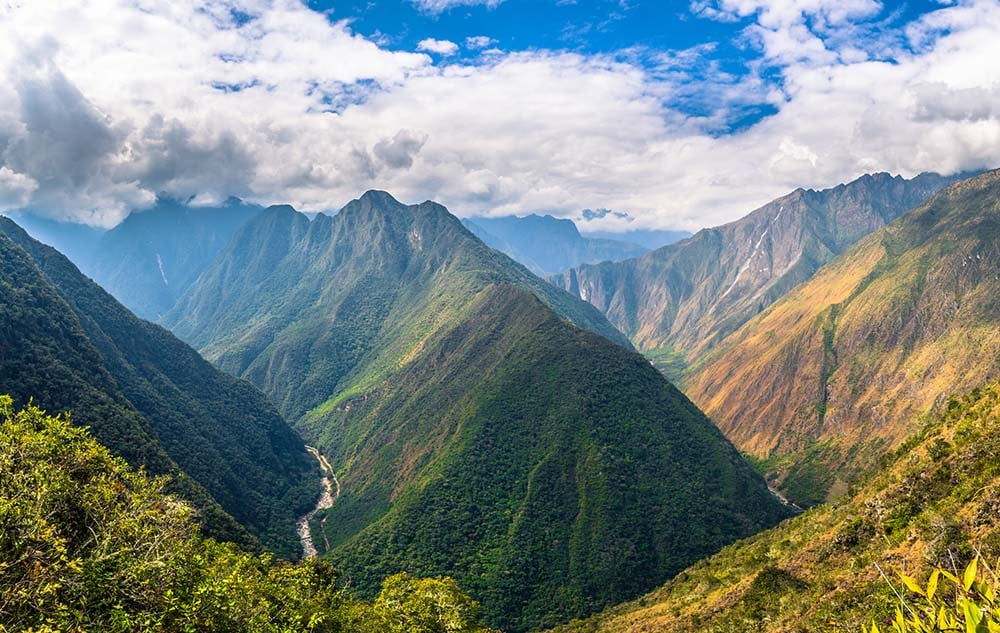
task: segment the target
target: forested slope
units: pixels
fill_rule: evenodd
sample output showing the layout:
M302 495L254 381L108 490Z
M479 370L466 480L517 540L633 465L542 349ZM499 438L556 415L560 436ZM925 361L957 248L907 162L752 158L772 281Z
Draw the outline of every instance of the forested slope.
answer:
M211 534L245 540L240 528L218 511L216 503L268 545L291 557L298 553L293 517L318 494L316 466L304 449L302 441L260 393L249 384L219 372L166 330L134 316L56 251L33 240L9 219L0 218L0 279L6 290L0 297L0 337L4 353L0 361L0 388L22 403L29 398L52 411L78 411L76 421L93 427L95 435L119 455L158 474L184 472L179 484L205 512Z

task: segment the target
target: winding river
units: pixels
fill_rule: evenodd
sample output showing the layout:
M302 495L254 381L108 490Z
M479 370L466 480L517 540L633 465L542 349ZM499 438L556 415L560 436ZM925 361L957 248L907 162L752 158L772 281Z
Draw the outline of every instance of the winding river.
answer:
M318 554L311 531L310 521L319 511L329 509L338 498L341 491L340 484L333 469L325 457L314 447L306 446L307 450L316 458L326 476L322 480L323 491L315 507L297 521L297 530L302 545L303 559L315 558ZM326 541L326 549L329 549L329 543Z

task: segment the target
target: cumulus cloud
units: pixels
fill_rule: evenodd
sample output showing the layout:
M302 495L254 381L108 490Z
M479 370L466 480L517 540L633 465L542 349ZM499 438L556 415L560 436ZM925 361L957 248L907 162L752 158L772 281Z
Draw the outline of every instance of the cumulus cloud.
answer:
M773 73L729 74L712 61L712 46L673 52L642 51L600 56L548 51L497 52L472 61L385 49L295 0L176 0L70 0L0 5L0 19L11 36L0 39L0 208L25 206L109 226L131 209L152 203L157 193L211 200L236 195L262 203L287 202L305 210L335 209L368 188L387 189L404 200L436 199L461 215L548 212L578 218L580 209L613 209L635 218L632 227L697 228L730 220L798 186L827 187L876 169L911 175L928 169L946 172L1000 165L1000 65L1000 8L994 0L972 0L938 9L907 25L886 24L883 8L869 0L718 0L693 7L710 18L748 20L744 42ZM751 126L730 129L733 112L765 105L774 114ZM700 99L706 106L695 116L683 105ZM429 2L425 8L444 10L455 2ZM593 222L613 223L610 214Z
M387 167L398 169L409 169L413 164L414 158L427 141L427 135L413 132L408 130L401 130L390 140L386 139L378 142L374 145L373 152Z
M18 208L27 205L31 195L37 188L37 183L31 178L23 174L15 172L5 166L0 168L0 208Z
M440 40L432 38L428 38L418 42L417 49L423 51L432 52L444 56L452 55L458 51L459 47L456 43L446 40Z

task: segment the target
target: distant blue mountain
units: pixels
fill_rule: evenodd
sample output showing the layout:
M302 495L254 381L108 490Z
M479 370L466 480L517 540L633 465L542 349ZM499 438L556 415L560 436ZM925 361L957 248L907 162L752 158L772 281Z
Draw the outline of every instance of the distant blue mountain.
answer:
M161 196L153 207L132 212L121 224L108 230L77 223L54 220L30 211L21 211L8 214L32 237L60 251L79 268L138 316L154 321L171 308L177 299L197 278L240 227L263 210L262 206L247 204L234 197L216 207L193 207L173 198Z
M181 295L198 277L243 225L262 211L264 207L245 203L235 197L216 207L192 207L175 199L163 197L150 209L133 212L121 223L103 236L93 257L81 267L101 285L140 317L155 320L167 312Z
M580 233L586 238L597 239L613 239L640 245L649 250L655 250L664 246L675 243L692 236L691 232L679 230L637 229L618 233L606 231L591 231L585 230Z
M554 274L585 263L599 263L605 261L619 261L640 256L650 249L641 245L616 239L583 237L571 220L533 214L526 216L508 216L492 218L480 217L467 218L462 222L467 228L489 246L506 254L541 276Z

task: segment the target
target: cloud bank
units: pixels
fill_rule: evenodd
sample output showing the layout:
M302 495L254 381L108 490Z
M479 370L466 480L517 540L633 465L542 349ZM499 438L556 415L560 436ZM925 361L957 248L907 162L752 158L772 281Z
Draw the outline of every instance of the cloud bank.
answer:
M179 0L168 4L153 0L44 0L0 5L0 19L8 35L0 45L0 209L28 206L50 214L109 226L163 192L208 203L233 195L264 203L287 202L305 210L336 209L368 188L388 189L405 201L438 200L460 215L548 212L570 217L587 207L629 212L636 226L694 229L727 221L798 186L828 187L873 170L913 175L926 169L946 172L1000 165L1000 64L1000 5L994 0L971 0L938 9L909 24L897 24L875 0L719 0L692 4L696 19L744 20L741 42L753 60L748 73L733 77L711 63L712 46L690 51L624 51L618 55L587 56L565 51L486 51L472 62L418 52L387 50L294 0ZM775 113L750 127L726 130L726 114L748 105L769 107ZM708 113L689 114L692 98L712 103ZM429 0L420 3L426 10L444 10L457 2ZM610 213L601 221L613 229L619 216Z

